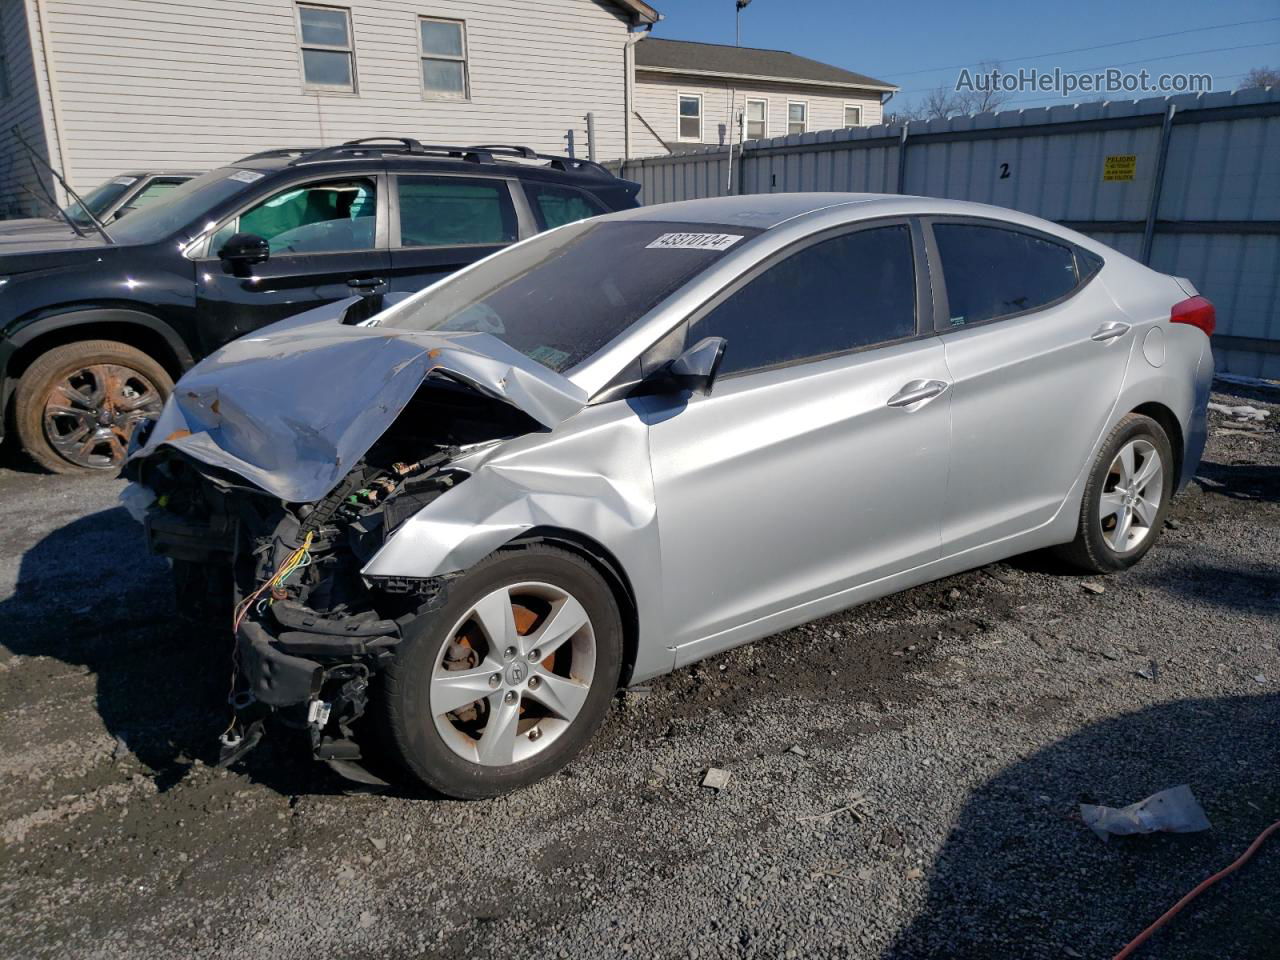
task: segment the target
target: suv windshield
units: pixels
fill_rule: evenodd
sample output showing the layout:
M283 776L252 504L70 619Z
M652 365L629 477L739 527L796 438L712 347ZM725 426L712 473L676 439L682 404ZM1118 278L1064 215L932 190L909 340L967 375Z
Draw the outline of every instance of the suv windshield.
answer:
M209 210L246 189L265 175L258 172L227 167L215 170L181 184L164 195L162 199L131 212L128 217L112 223L109 229L113 240L119 243L146 243L158 241L194 224L193 234L205 226L203 219Z
M560 373L584 361L677 289L744 240L760 233L758 229L711 224L588 220L557 228L500 254L432 287L420 298L387 315L387 325L418 331L464 331L489 333L534 360Z
M75 201L63 209L63 213L81 226L91 225L90 211L95 218L101 219L105 212L138 178L131 176L120 176L100 185L83 198L84 206Z

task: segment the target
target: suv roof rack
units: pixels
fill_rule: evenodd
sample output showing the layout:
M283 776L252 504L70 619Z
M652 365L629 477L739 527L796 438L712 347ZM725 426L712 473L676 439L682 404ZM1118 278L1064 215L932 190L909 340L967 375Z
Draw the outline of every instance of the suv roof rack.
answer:
M406 137L372 137L353 140L334 146L318 148L289 148L259 152L244 158L240 162L250 160L289 157L291 166L352 157L384 156L389 155L458 160L477 163L494 163L498 157L510 157L526 160L545 160L550 168L565 172L573 172L614 179L614 174L600 164L589 160L539 153L527 146L503 144L461 145L424 144L415 139Z

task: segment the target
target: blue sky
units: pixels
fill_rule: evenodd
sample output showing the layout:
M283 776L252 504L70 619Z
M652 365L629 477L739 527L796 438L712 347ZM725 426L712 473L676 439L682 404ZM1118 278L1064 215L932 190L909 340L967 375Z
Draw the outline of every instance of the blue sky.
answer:
M1280 67L1280 5L1274 0L1230 0L1213 4L1176 0L1158 4L1076 0L1067 4L916 0L904 3L856 3L851 0L753 0L742 13L742 45L783 49L898 84L903 98L912 102L943 82L953 87L960 65L998 59L1006 69L1028 67L1086 72L1113 65L1127 71L1212 73L1215 91L1237 87L1245 71L1258 66ZM654 28L654 36L728 44L734 43L734 0L650 0L666 18ZM1038 92L1019 94L1009 106L1043 106L1071 102ZM1125 43L1177 31L1180 35ZM1072 99L1097 99L1096 93Z

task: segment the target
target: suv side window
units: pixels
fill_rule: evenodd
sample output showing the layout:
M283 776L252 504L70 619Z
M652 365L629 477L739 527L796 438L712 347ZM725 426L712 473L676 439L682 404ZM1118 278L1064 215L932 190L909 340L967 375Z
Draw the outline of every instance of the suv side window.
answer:
M517 218L506 181L492 178L409 176L401 174L398 179L400 237L398 245L404 247L422 247L472 245L495 245L513 243L518 237Z
M911 228L902 224L860 230L815 243L770 267L693 324L685 342L690 345L708 336L720 336L728 340L721 373L732 374L816 358L912 337L916 332L916 286Z
M523 185L540 230L545 230L608 212L605 206L587 193L571 187L525 182Z
M968 223L934 222L932 229L938 249L948 297L950 326L958 327L1030 311L1062 298L1077 286L1078 278L1073 250L1066 246L1028 233Z
M376 184L374 178L355 178L290 188L267 199L225 224L212 239L209 249L213 256L234 233L242 232L259 235L268 241L272 255L301 254L371 250L375 248Z

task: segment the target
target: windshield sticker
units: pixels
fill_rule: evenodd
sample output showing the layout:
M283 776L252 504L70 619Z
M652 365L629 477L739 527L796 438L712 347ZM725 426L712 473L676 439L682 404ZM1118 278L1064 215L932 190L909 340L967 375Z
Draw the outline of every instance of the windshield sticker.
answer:
M113 184L127 187L136 182L137 178L125 176L115 178L112 182Z
M530 358L554 370L559 370L562 365L570 358L570 354L546 345L540 345L527 352Z
M228 178L228 179L248 184L253 183L263 178L265 175L259 172L248 170L239 170Z
M646 249L684 249L722 251L727 249L744 237L741 235L706 233L666 233L646 245Z

